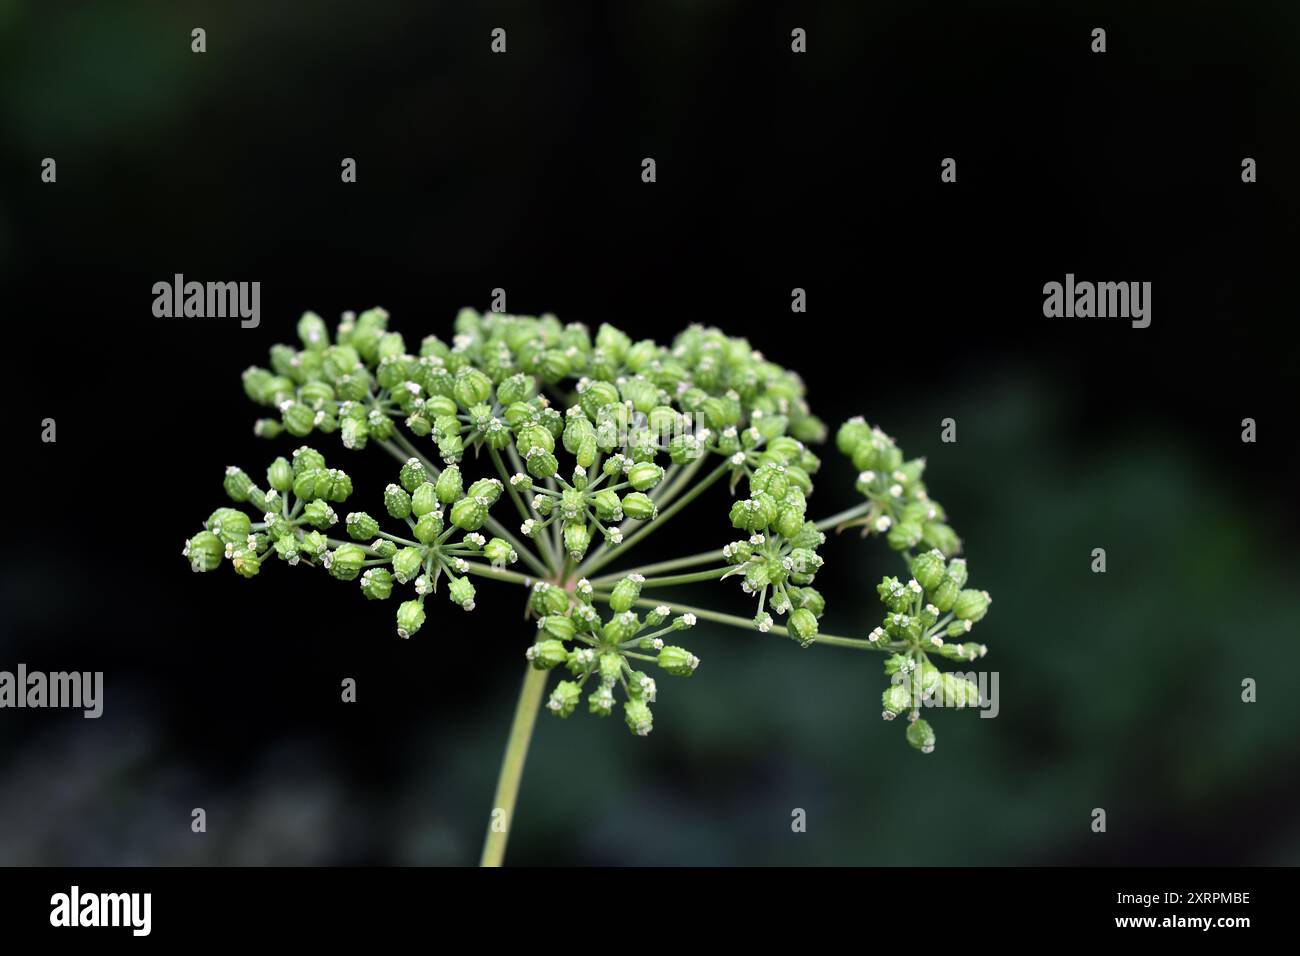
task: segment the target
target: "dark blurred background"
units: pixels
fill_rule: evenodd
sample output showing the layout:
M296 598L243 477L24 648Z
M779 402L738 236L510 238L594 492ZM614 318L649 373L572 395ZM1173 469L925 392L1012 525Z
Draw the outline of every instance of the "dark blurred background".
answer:
M223 500L222 468L236 462L255 474L299 442L256 440L238 374L292 334L298 314L385 306L409 342L448 332L456 311L505 287L510 309L666 338L693 321L719 325L806 375L813 407L831 423L863 413L931 463L927 479L967 542L973 584L993 592L983 666L1000 671L1001 716L938 713L936 753L921 757L879 715L880 659L706 626L689 635L704 664L690 683L662 679L654 734L641 741L615 720L540 718L507 861L522 864L1293 864L1300 861L1300 636L1296 633L1295 270L1299 7L1294 4L1049 4L437 3L0 3L0 298L21 451L8 458L0 668L105 670L106 713L0 712L0 864L468 864L476 861L531 630L511 588L483 586L473 619L441 604L415 640L394 637L391 605L368 604L353 587L277 563L255 580L189 573L180 545ZM827 630L864 635L880 613L869 587L896 564L883 545L846 535L826 548ZM1153 282L1153 324L1042 318L1042 285L1065 276ZM152 284L178 271L193 279L261 281L262 325L152 317ZM730 541L720 489L678 531L645 545L645 560ZM356 478L355 506L375 511L392 463L378 450L353 455L327 439L322 449ZM853 504L852 467L828 446L811 512L825 515ZM794 322L788 303L793 286L807 289L809 312ZM57 419L58 444L39 444L37 422ZM1108 53L1089 53L1092 27L1108 29ZM489 32L507 29L508 54L490 55ZM957 158L958 183L940 184L939 161ZM808 30L808 54L790 53L791 28ZM207 809L208 833L190 833L190 808ZM342 678L358 680L358 703L339 703ZM1242 157L1258 160L1259 183L1240 182ZM340 183L341 158L357 159L358 183ZM1092 548L1107 548L1108 573L1090 573ZM39 182L45 156L58 160L58 184ZM658 161L658 183L639 181L644 156ZM1107 809L1108 833L1090 832L1092 808ZM207 30L207 54L190 53L192 28ZM1240 441L1242 418L1257 419L1259 442ZM957 444L939 442L944 417L958 422ZM1240 702L1245 677L1258 681L1258 703ZM794 807L808 811L807 833L790 832ZM707 602L743 612L738 593Z

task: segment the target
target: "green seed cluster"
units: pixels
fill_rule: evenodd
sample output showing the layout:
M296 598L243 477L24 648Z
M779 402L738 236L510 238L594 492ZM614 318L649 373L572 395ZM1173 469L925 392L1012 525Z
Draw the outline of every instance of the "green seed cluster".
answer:
M231 501L253 511L254 517L241 508L220 507L209 516L202 530L187 540L182 552L195 572L212 571L228 558L237 574L250 578L258 574L264 561L273 556L292 565L304 562L310 565L328 562L329 540L321 533L339 520L333 506L346 500L352 492L352 480L340 469L327 467L323 454L304 446L293 453L292 462L280 456L266 471L267 491L260 488L244 470L234 466L227 468L223 486ZM347 554L335 576L343 576L355 556Z
M656 701L657 687L654 678L637 669L634 662L651 663L671 676L688 677L697 669L700 660L684 648L666 643L664 637L696 625L694 614L672 615L668 606L657 606L642 618L632 609L640 594L642 578L631 574L615 584L609 597L610 615L605 619L592 603L594 588L582 578L572 592L541 581L534 586L530 599L530 610L537 615L538 639L525 653L534 668L549 670L563 666L574 678L558 682L546 704L549 713L565 719L576 710L585 688L588 712L605 718L616 708L616 692L621 688L623 716L630 731L644 737L652 730L653 720L650 704Z
M837 445L859 471L856 488L874 507L860 522L869 530L882 534L894 551L907 551L923 543L949 556L960 553L961 541L951 527L945 523L945 512L941 505L930 497L921 478L926 464L923 458L906 460L894 440L879 429L868 426L862 418L854 418L842 425L837 434Z
M758 596L754 627L766 633L774 624L771 611L789 615L788 629L805 648L815 640L825 607L824 597L810 585L823 561L817 550L827 539L812 521L806 520L807 495L812 493L811 475L821 466L818 458L800 444L788 438L776 438L756 457L757 467L741 464L747 476L749 497L734 501L729 516L733 527L750 533L748 538L730 543L722 551L727 561L735 566L745 593Z
M905 582L889 575L875 589L887 613L867 639L890 654L884 668L892 683L882 694L882 716L888 721L905 712L908 716L907 741L926 754L935 748L935 734L929 722L919 716L922 705L977 706L980 701L979 688L965 676L943 672L930 660L931 653L953 661L971 661L984 656L987 646L964 639L986 614L991 600L988 592L966 588L968 573L966 560L952 556L960 550L961 540L945 522L943 509L929 497L921 478L925 462L921 459L906 460L894 440L858 417L843 424L837 435L837 445L860 471L856 487L871 507L857 522L869 533L884 534L893 550L902 552L912 576ZM915 557L911 549L923 542L931 547Z
M425 621L424 602L446 574L448 599L468 611L474 608L476 588L465 574L468 558L485 558L498 568L515 562L517 554L507 541L479 534L491 507L501 495L501 481L483 478L466 487L456 466L444 468L433 482L419 459L411 459L400 469L399 482L388 485L383 498L388 516L406 522L409 537L390 534L368 512L349 512L342 522L351 541L336 540L324 534L342 521L331 504L344 502L352 492L351 480L341 470L326 467L323 455L306 445L294 452L292 463L279 457L266 472L272 491L263 493L240 468L228 468L224 488L232 500L262 513L258 522L238 508L220 507L208 518L205 529L186 541L184 552L194 571L211 571L228 557L237 573L251 578L272 553L290 565L321 566L337 579L358 582L366 599L383 600L391 596L394 583L413 585L416 597L401 604L397 613L398 635L405 638L417 632Z

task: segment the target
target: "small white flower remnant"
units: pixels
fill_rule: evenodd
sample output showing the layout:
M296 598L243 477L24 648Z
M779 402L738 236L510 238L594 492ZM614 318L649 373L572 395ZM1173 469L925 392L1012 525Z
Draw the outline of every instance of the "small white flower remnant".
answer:
M925 609L927 614L937 619L940 613L937 608L937 607L932 604L926 604Z
M921 594L923 590L919 582L912 578L907 584L907 589L917 595Z
M887 515L882 515L875 521L875 529L881 533L888 531L892 524L892 519Z
M582 578L575 584L575 592L581 597L589 600L594 593L594 588L590 581L586 578Z
M513 486L517 486L528 481L528 477L521 473L517 473L510 477L510 484Z
M469 564L464 558L456 557L453 561L453 566L455 570L462 574L468 573L469 569Z
M653 703L656 701L657 689L656 681L652 678L642 674L640 681L640 685L643 697L649 703Z
M622 543L624 537L620 528L612 528L607 530L607 537L610 543L616 545ZM655 513L657 515L657 508Z
M433 586L432 582L427 575L422 574L417 577L414 585L416 593L420 595L427 595L433 592Z
M864 484L870 485L874 483L877 476L875 472L871 470L867 470L860 473L858 477L859 481Z
M657 650L661 650L664 646L664 641L660 638L656 637L656 638L651 639L650 644L653 649Z
M885 633L881 627L876 627L869 633L868 640L873 643L881 642L885 638Z
M599 710L605 712L611 711L615 702L611 688L607 685L603 685L592 693L590 700L592 705Z
M756 547L761 546L765 543L765 536L760 533L756 533L750 536L749 541L751 545Z
M486 544L486 538L481 534L477 532L473 532L464 536L463 540L468 544L480 549Z
M768 633L773 625L773 619L770 613L764 611L757 617L755 622L758 630L763 633Z
M686 613L677 618L676 621L680 626L682 628L691 628L695 626L697 622L696 614L691 613Z
M889 487L889 492L892 497L901 497L903 490L902 485L895 483Z
M933 646L937 648L941 647L945 644L943 640L938 634L931 636L930 640Z
M593 649L589 648L584 648L574 652L575 663L584 668L594 664L595 658L595 653Z
M535 519L529 518L522 523L520 527L520 532L526 537L533 537L536 525Z
M744 465L746 460L746 456L744 452L739 451L731 456L730 463L734 466L739 467Z
M331 569L334 559L334 551L327 551L322 557L322 564L327 569ZM417 589L418 587L418 581L417 583Z

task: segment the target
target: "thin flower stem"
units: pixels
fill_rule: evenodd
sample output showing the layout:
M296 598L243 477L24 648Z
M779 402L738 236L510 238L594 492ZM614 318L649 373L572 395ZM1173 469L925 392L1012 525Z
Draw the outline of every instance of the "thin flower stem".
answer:
M732 566L726 566L718 568L687 574L646 578L641 585L646 588L655 587L666 587L715 580L736 569Z
M825 530L868 513L873 506L871 502L865 502L854 507L814 522L818 530Z
M484 867L498 867L502 865L510 829L512 824L525 762L537 716L540 709L549 672L528 665L519 696L499 775L487 832L480 863Z
M701 494L728 471L731 465L729 460L724 462L650 522L628 537L617 548L594 555L577 570L578 577L586 576L602 567L614 558L623 554L633 545L667 522L674 515Z
M506 468L498 450L490 447L490 456L498 470L504 485L520 516L526 521L534 517L527 508L511 480L511 476ZM541 536L539 540L539 551L544 551L543 557L549 568L553 571L558 571L560 567L560 562L550 544L549 537Z
M704 464L708 457L707 453L702 453L687 466L680 470L678 474L666 476L661 495L655 500L660 507L666 507L690 482ZM674 470L678 467L674 465Z
M666 605L674 612L694 614L697 618L739 627L752 632L757 632L752 620L735 615L726 614L696 607L646 598L640 598L634 603L638 606L651 608ZM864 639L856 639L826 634L819 634L814 643L862 650L883 651L890 649L878 645ZM767 633L790 637L786 626L773 625ZM608 601L608 596L597 594L595 599Z
M493 567L479 563L466 561L465 571L470 574L500 581L522 585L526 587L531 587L537 579L519 573Z
M350 544L359 546L368 555L374 557L378 557L377 552L368 546L359 544L358 542L328 537L324 538L328 544L336 548L341 546Z
M721 549L714 549L689 556L645 565L618 572L604 574L590 579L593 586L599 587L605 584L611 584L630 573L639 573L648 577L652 574L663 571L670 571L721 560L725 557Z

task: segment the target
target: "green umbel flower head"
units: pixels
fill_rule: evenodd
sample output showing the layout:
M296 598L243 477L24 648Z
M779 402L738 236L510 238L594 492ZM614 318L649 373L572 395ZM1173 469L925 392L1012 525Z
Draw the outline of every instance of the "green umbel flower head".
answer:
M922 708L980 706L978 685L958 670L941 671L934 661L970 662L987 651L970 636L991 607L988 592L968 586L961 541L923 482L926 460L905 456L894 439L859 417L842 424L834 440L849 462L858 505L820 522L810 517L821 461L811 448L827 438L827 427L810 411L802 378L756 351L747 340L695 325L663 344L605 324L595 329L542 317L460 311L448 336L411 339L389 327L389 313L375 307L331 325L312 311L298 319L291 344L274 345L265 365L244 371L243 392L264 411L254 430L264 438L311 435L351 454L380 450L396 460L389 484L354 496L351 475L307 444L269 462L263 487L237 465L218 475L229 503L213 512L182 549L192 569L207 572L227 562L240 577L257 577L267 562L320 568L378 602L396 595L397 634L410 639L448 602L470 612L479 604L478 588L516 585L539 631L526 656L532 668L567 672L547 697L547 711L566 718L580 707L596 717L620 713L638 736L651 732L657 685L647 671L687 678L700 664L693 652L665 639L696 624L695 606L666 604L660 595L739 586L753 610L740 615L700 610L699 617L785 637L805 647L848 647L886 655L882 715L904 718L908 743L930 753L935 738ZM862 621L841 608L851 636L828 634L827 600L817 584L829 552L826 533L850 528L881 538L904 559L902 569L873 585L884 609ZM672 520L684 557L636 569L624 557L642 539L675 540L659 530Z

